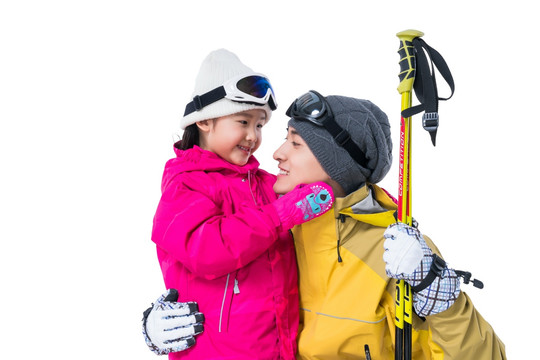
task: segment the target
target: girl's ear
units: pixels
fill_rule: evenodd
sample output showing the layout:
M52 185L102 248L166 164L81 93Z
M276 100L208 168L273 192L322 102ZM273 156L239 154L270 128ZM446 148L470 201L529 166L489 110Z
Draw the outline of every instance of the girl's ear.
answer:
M208 132L210 129L209 121L207 120L204 120L196 122L198 129L204 132Z

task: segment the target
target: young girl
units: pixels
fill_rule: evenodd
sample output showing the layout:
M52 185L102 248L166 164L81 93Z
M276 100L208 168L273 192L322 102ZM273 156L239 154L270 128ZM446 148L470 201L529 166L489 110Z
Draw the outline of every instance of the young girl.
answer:
M200 311L205 314L204 332L197 337L197 345L185 351L169 354L170 359L294 359L296 351L296 336L298 328L298 301L296 264L294 258L294 248L288 229L325 213L332 205L332 189L322 182L299 187L278 199L273 190L274 176L258 168L259 164L252 155L261 144L262 130L276 106L273 91L267 79L246 66L233 54L225 50L212 52L203 62L196 81L193 100L187 106L180 126L185 129L182 140L175 144L176 158L167 161L162 182L162 195L154 220L152 239L155 243L166 287L178 289L179 301L197 299ZM146 321L146 327L153 326L152 321ZM147 338L151 348L153 339Z

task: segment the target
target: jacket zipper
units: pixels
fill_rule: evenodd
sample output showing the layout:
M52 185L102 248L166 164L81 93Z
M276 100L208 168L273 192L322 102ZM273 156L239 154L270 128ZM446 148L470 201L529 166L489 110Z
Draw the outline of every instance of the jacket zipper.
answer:
M222 332L222 325L225 306L227 295L228 286L230 278L230 272L227 276L224 293L221 306L219 324L218 328L218 332ZM238 280L235 277L234 281L233 294L236 294L235 295L240 293L239 284Z
M222 301L222 305L221 306L219 323L218 332L221 332L222 330L221 328L222 326L223 312L226 298L230 274L227 274L226 284L225 285L225 289Z
M249 169L247 174L248 180L248 184L250 192L251 195L255 205L259 205L258 204L256 200L252 190L251 181L250 171Z
M221 306L219 324L218 328L218 332L222 332L222 327L223 313L225 305L225 303L227 295L228 285L230 278L230 272L227 276L224 293ZM250 172L249 170L247 174L249 190L255 205L257 205L257 203L251 187L251 179ZM235 277L234 281L234 285L233 292L235 295L240 293L239 284L238 280Z
M344 223L345 221L346 216L344 214L340 214L339 217L338 228L337 250L337 254L338 262L341 263L343 261L340 252L341 232L340 228L341 226L339 223Z

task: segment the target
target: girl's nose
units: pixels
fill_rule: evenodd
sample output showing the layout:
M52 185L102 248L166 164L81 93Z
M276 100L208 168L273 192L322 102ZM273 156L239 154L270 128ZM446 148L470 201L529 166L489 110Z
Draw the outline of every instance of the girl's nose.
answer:
M256 142L257 140L257 133L256 129L252 128L250 128L247 132L246 136L246 140L253 142Z

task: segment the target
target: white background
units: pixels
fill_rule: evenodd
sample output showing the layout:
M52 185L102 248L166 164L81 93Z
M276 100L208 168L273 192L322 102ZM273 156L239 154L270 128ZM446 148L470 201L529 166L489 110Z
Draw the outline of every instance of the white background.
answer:
M0 280L0 359L54 358L59 359L156 359L145 346L140 331L141 313L164 289L151 235L152 217L160 195L162 165L173 155L172 144L201 61L210 51L223 47L235 52L245 64L271 77L280 106L265 130L265 140L257 155L263 168L275 173L277 168L271 152L284 140L286 124L285 110L293 99L309 89L370 99L386 111L393 125L395 164L381 185L396 194L399 115L397 32L411 28L423 30L425 40L443 54L455 78L456 94L450 101L440 103L441 124L435 149L415 116L413 148L413 213L423 232L430 235L453 267L469 270L486 284L484 291L464 286L479 310L506 344L508 357L521 360L537 353L535 331L538 316L537 263L538 186L539 124L538 14L530 1L382 1L378 2L350 1L31 1L4 1L0 6ZM449 93L440 77L441 95Z

